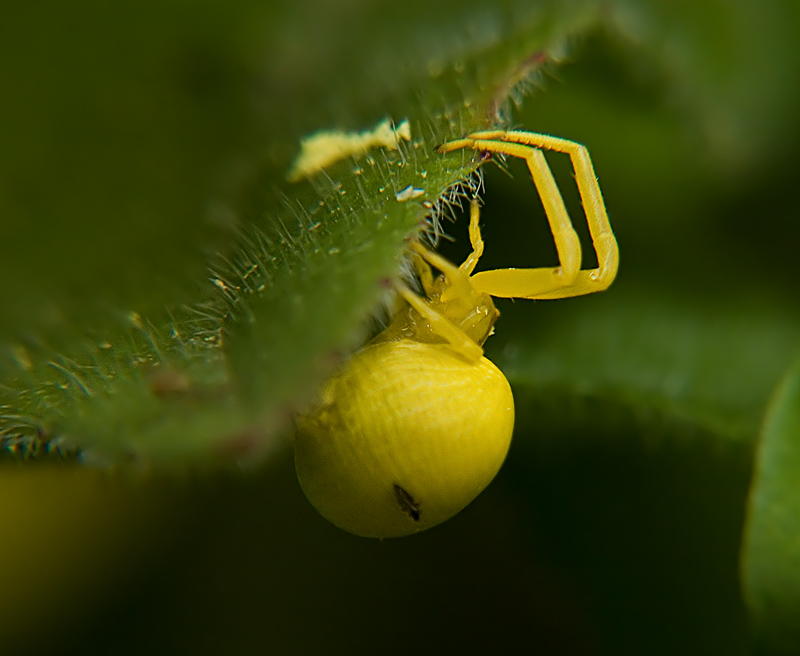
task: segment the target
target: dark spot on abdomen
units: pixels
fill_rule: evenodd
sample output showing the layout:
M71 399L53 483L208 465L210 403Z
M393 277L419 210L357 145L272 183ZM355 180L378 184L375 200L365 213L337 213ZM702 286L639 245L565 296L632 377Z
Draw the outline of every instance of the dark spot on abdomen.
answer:
M419 503L405 489L395 483L393 486L395 497L401 510L412 518L415 522L420 520L420 510Z

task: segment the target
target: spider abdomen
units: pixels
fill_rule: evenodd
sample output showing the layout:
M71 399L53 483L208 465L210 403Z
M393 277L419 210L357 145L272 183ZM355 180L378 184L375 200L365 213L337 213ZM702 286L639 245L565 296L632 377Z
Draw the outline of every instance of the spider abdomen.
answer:
M318 407L300 422L294 454L299 481L310 502L332 523L352 533L370 537L397 537L427 529L455 515L473 500L493 479L507 455L514 423L513 398L509 384L500 370L486 358L471 363L447 344L431 344L406 339L369 345L360 351L327 384Z

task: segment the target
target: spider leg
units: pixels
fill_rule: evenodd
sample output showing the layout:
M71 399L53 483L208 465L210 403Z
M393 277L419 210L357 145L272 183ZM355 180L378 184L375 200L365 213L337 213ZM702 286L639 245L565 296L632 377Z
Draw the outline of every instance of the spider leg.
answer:
M470 276L464 271L439 254L417 242L410 244L410 249L414 255L422 259L430 271L430 265L439 270L447 280L447 284L441 295L441 299L444 303L456 297L469 298L473 292ZM434 281L429 288L425 287L426 294L432 295L436 293L436 282Z
M423 289L427 295L431 295L433 293L434 285L434 277L431 267L414 247L412 246L409 250L412 263L422 285Z
M581 249L579 240L571 223L562 197L548 165L541 150L527 145L494 140L468 138L445 144L441 150L445 152L465 147L515 156L525 160L543 204L554 238L561 266L530 269L501 269L477 273L472 277L473 285L477 290L496 296L512 298L543 298L556 297L563 290L572 286L578 277L581 263Z
M461 147L485 148L484 144L486 140L503 142L510 146L524 146L547 149L568 154L572 162L578 187L598 262L598 267L594 270L580 271L572 284L554 292L537 296L537 298L561 298L586 294L604 290L612 283L618 270L619 256L617 243L610 226L602 196L588 151L580 144L567 140L540 134L515 131L488 131L471 134L467 139L461 141ZM504 151L498 148L497 152L518 156L514 149ZM445 144L446 149L451 151L450 144Z
M473 199L470 204L470 213L469 236L473 251L459 267L467 276L471 275L484 250L484 243L481 235L479 223L480 211L479 202Z
M409 249L413 265L420 279L423 289L429 297L435 293L435 281L431 268L431 264L442 272L448 280L451 292L444 291L445 300L458 293L466 294L469 287L469 278L484 250L484 243L481 236L479 225L480 210L478 200L472 200L469 234L473 251L458 268L446 259L418 242L411 243Z
M483 252L483 241L479 224L480 214L480 206L477 200L472 200L470 204L469 238L472 245L472 251L459 268L442 256L417 242L412 243L409 249L412 263L425 292L429 296L433 295L435 288L435 282L431 266L432 265L441 271L451 282L450 284L463 289Z
M433 308L427 301L419 296L405 285L398 282L396 286L398 294L428 322L432 331L444 339L457 351L470 361L478 361L483 355L483 349L463 331L455 325L446 317Z

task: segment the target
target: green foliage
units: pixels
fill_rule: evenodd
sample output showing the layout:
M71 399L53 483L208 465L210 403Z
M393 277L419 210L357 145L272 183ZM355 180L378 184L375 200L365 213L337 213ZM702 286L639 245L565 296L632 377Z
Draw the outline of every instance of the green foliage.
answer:
M12 126L0 151L0 341L0 412L9 462L74 446L99 463L158 462L171 477L198 463L263 462L257 474L188 481L174 521L163 522L164 498L179 504L170 485L110 483L126 501L101 503L97 472L5 469L0 495L14 500L0 518L14 538L0 547L1 560L16 568L19 555L55 545L96 588L74 612L109 603L113 616L98 619L91 638L104 647L107 634L137 635L132 652L147 652L178 634L201 648L234 639L241 650L368 651L380 640L387 653L430 649L509 653L529 644L549 653L620 654L797 653L798 579L797 365L800 331L795 265L800 232L794 195L800 109L799 7L783 0L678 2L537 1L408 3L236 2L222 10L218 3L100 3L84 0L44 12L28 4L0 9L0 50L7 62L2 124ZM584 142L589 147L621 249L620 277L606 294L557 302L499 302L502 315L486 351L513 383L518 415L512 452L496 483L459 517L426 535L392 543L362 543L327 526L301 499L281 437L327 372L363 341L388 298L386 281L403 274L406 240L431 228L482 162L469 152L440 157L434 146L476 128L513 125ZM483 268L555 264L552 239L523 164L508 162L509 175L485 165ZM367 131L386 118L410 121L412 139L395 150L376 148L296 184L285 180L303 138L319 130ZM142 543L161 545L169 573L118 566L106 589L94 564L110 513L120 525L136 513ZM37 555L40 598L9 597L0 634L27 635L46 599L70 598L75 581L47 590L50 559ZM584 242L586 265L592 257L566 158L548 156ZM457 262L466 252L465 224L443 224L442 252ZM59 517L76 517L83 506L85 522L65 543ZM68 625L71 605L63 602L49 616ZM143 588L155 582L163 595L153 602ZM464 631L465 619L492 635ZM409 184L423 193L398 201ZM230 590L211 599L198 589ZM309 616L321 631L306 631Z
M800 317L752 299L734 304L721 298L714 304L704 305L662 296L655 301L650 290L630 287L606 298L586 299L585 304L569 303L545 312L543 308L518 309L532 326L539 322L536 341L525 343L516 332L500 338L508 342L496 358L515 387L543 400L590 399L621 408L642 418L652 429L658 416L726 442L751 444L758 431L765 406L786 365L786 356L798 347L797 327ZM587 409L585 416L578 403L572 419L590 425L596 408Z
M9 113L26 114L15 146L4 151L12 192L6 197L3 274L9 280L24 262L42 261L20 285L5 287L0 301L8 310L0 335L15 340L6 361L5 418L0 428L16 450L43 434L84 449L91 457L114 462L126 457L179 463L233 456L262 458L286 432L293 411L301 408L327 371L364 336L362 325L385 294L385 282L401 272L406 240L436 223L480 161L462 153L443 158L435 149L442 142L497 123L508 93L562 48L568 36L592 17L590 2L497 6L485 22L480 8L465 12L444 38L430 39L416 28L415 8L364 7L357 20L365 20L358 51L340 36L354 27L347 11L333 13L320 36L302 6L242 2L219 18L214 4L199 4L184 22L179 6L119 6L112 14L90 2L81 8L95 17L90 30L58 56L50 50L84 19L84 11L57 12L44 18L43 77L33 90L18 80L21 91ZM398 120L409 119L412 139L395 150L380 149L339 163L299 184L285 182L302 137L319 129L364 130L388 117ZM16 158L29 140L50 151L40 174L45 191L36 194L14 180L27 171ZM394 54L407 34L418 47L416 59L398 59ZM151 20L160 27L141 48L134 44L140 28ZM301 29L309 52L297 52L286 36ZM210 278L201 267L209 251L215 251ZM110 55L93 68L90 57L108 47ZM19 31L4 46L22 52ZM42 131L45 122L61 141L53 144ZM40 20L19 8L16 22ZM336 89L336 109L320 102ZM455 6L437 5L442 17L453 14ZM410 185L417 191L408 199L398 194ZM65 69L79 72L65 85ZM329 9L313 6L321 20ZM64 184L64 170L76 179Z
M761 642L772 653L797 653L800 649L800 628L796 620L800 601L800 495L797 490L800 479L800 366L795 364L774 396L764 424L756 462L756 467L746 529L742 566L746 599L753 615L753 622Z

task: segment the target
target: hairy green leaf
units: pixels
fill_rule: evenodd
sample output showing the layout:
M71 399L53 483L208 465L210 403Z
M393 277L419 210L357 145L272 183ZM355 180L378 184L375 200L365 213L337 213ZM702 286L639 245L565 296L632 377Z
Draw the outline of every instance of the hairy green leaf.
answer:
M436 235L438 221L459 198L482 159L474 152L440 156L435 147L472 130L504 123L509 94L523 92L532 74L563 53L568 36L592 23L595 5L591 1L437 5L421 24L414 3L402 8L361 3L347 11L313 3L266 5L243 0L222 17L213 4L200 4L187 22L178 6L145 6L131 23L102 10L79 46L73 43L43 83L46 95L27 119L31 129L52 117L52 131L69 139L49 165L58 170L73 156L76 183L55 187L48 205L39 207L23 194L8 198L15 232L0 242L16 251L0 262L11 267L37 249L48 263L17 288L4 288L11 321L0 327L0 337L18 337L0 371L6 370L1 431L19 452L21 435L29 453L40 436L65 440L108 462L130 457L179 462L222 456L260 456L270 451L326 372L365 335L364 323L386 297L387 282L402 273L406 241L427 230ZM364 132L389 119L409 122L409 138L349 153L326 168L287 180L302 139L321 131ZM46 29L57 42L81 15L80 6L70 16L47 16ZM78 103L71 86L55 83L63 66L79 68L84 94ZM158 29L141 51L136 27L153 15L158 12ZM445 34L432 39L436 12L450 17ZM216 223L216 237L192 226L206 225L205 206ZM91 56L110 40L108 57ZM115 85L103 83L116 65ZM322 23L306 20L312 9L318 13ZM74 112L48 112L54 104ZM18 20L35 20L19 9Z

